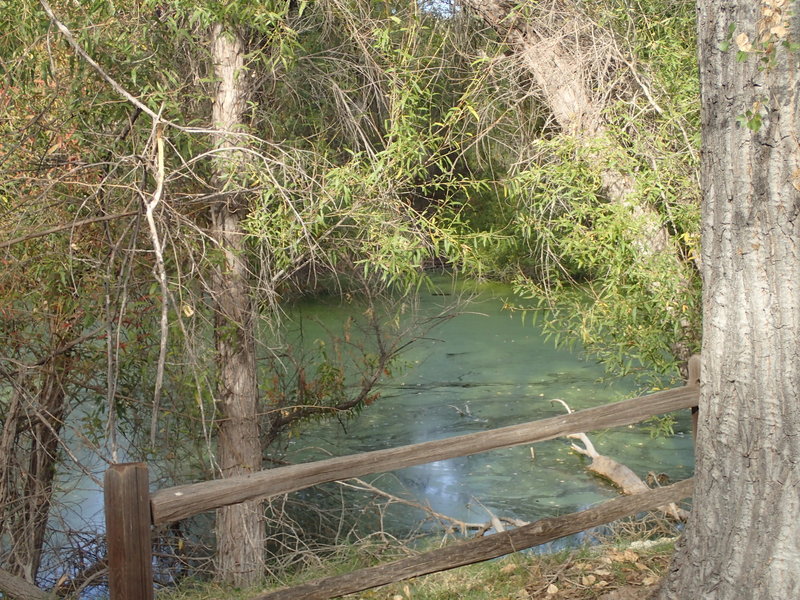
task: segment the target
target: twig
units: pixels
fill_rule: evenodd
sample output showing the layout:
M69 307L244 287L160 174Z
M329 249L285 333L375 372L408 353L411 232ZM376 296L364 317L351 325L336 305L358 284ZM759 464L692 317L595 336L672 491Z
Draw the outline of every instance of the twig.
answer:
M342 481L338 482L341 486L370 492L379 495L391 501L409 506L420 510L439 520L451 523L451 526L456 526L461 530L462 534L466 534L467 530L474 529L480 530L485 525L476 523L470 523L439 513L428 507L419 503L399 497L384 491L368 483L361 479L353 478L357 485Z
M495 528L498 533L505 532L506 530L501 521L491 510L478 500L476 499L474 500L486 511L490 518L490 522L491 526Z
M577 553L577 550L573 550L567 558L567 559L562 562L558 571L550 576L543 585L532 593L530 597L540 597L546 591L549 586L554 584L562 574L571 564Z

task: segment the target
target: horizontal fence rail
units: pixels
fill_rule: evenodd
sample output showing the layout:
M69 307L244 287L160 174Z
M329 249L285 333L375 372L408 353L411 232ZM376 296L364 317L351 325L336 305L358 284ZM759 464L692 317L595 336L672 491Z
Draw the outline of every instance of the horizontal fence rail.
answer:
M266 470L248 475L172 487L157 491L151 495L152 524L162 524L182 519L223 506L295 491L320 484L493 450L544 441L575 433L633 424L652 416L697 406L699 398L699 387L695 384L532 422L433 441Z

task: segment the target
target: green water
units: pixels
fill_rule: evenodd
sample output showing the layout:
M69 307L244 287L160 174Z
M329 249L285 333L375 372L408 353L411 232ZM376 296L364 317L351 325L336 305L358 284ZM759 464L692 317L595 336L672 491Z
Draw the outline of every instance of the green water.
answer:
M355 418L344 422L327 421L314 424L289 441L288 460L297 463L438 439L511 425L563 414L562 406L550 402L559 397L576 410L635 396L640 390L630 381L604 379L604 369L546 341L537 327L502 308L513 292L506 285L475 285L477 296L457 307L460 314L426 334L402 355L404 367L381 388L381 398ZM385 491L429 506L436 511L467 522L487 522L487 508L496 515L529 521L577 510L619 495L613 487L584 470L588 460L571 452L567 440L553 440L533 446L523 446L421 465L389 473L364 477ZM688 410L679 416L675 437L653 439L642 425L589 433L598 451L628 465L643 478L650 470L680 481L693 473L693 453ZM58 500L65 512L50 519L57 530L102 529L102 493L97 485L74 470L66 469L59 479L65 490ZM362 315L363 305L336 299L308 301L294 308L292 316L300 318L304 343L314 348L351 317ZM402 535L419 527L435 527L420 510L394 505L380 513L370 494L348 494L334 498L334 508L345 506L353 516L362 514L363 505L372 504L365 521L370 531L380 516L382 529ZM417 316L437 315L458 298L449 281L441 278L439 291L421 290ZM325 489L296 492L319 507L342 491L332 483ZM105 465L91 449L74 449L90 470L101 476ZM413 311L407 311L404 320L412 319ZM59 540L50 541L55 551Z
M428 332L402 355L403 367L381 387L381 398L352 420L317 422L288 441L288 459L296 463L404 445L497 428L563 414L563 408L551 400L561 399L577 410L638 395L639 390L632 381L605 379L602 368L546 341L537 327L502 308L513 295L507 286L466 284L453 289L451 281L441 278L438 290L421 290L416 311L406 310L402 323L439 314L469 290L478 294L458 306L459 315ZM553 440L533 446L525 446L489 452L363 477L384 491L429 506L435 511L466 522L486 523L489 511L495 515L529 521L578 510L619 495L615 488L585 471L587 459L571 452L567 440ZM693 453L688 410L679 416L675 437L653 439L642 425L589 433L598 451L628 465L643 478L650 470L680 481L693 473ZM329 485L297 492L293 497L308 501L317 510L330 509L331 521L338 523L341 508L361 526L359 536L379 530L400 536L416 531L440 531L440 524L419 510L397 504L386 507L382 498ZM50 517L54 530L73 534L55 534L49 541L43 578L57 577L64 559L74 547L74 531L103 531L102 492L96 484L69 467L59 477L64 490L58 501L61 512ZM317 349L322 339L331 353L335 347L329 336L352 318L363 317L364 305L335 298L311 300L294 307L290 315L303 325L295 332L301 346ZM88 468L100 475L105 465L94 452L77 446L80 458ZM79 542L84 549L98 547L89 532ZM352 347L360 346L358 328L352 327ZM576 544L575 536L549 546ZM198 528L207 532L207 521Z
M580 359L577 353L555 348L553 342L545 340L538 327L503 309L504 301L512 297L510 288L494 284L476 287L479 295L460 307L461 314L436 329L403 355L408 367L383 388L381 399L344 425L332 421L318 424L290 444L290 460L307 462L332 455L338 456L450 437L564 414L561 406L550 401L561 398L576 410L635 396L640 390L631 381L606 379L601 366ZM567 440L554 440L530 446L523 446L426 464L367 478L386 491L430 506L434 510L468 522L486 522L487 508L497 515L532 520L581 509L618 495L615 488L584 470L588 460L571 452ZM643 425L590 433L598 451L628 465L643 478L650 471L667 474L673 481L686 478L693 472L693 453L688 410L678 416L675 437L652 439ZM310 343L321 330L314 320L332 328L358 308L318 301L298 307L306 324L305 339ZM419 308L423 314L435 314L455 298L447 282L441 279L441 292L421 291ZM387 528L407 529L424 518L423 513L395 506Z

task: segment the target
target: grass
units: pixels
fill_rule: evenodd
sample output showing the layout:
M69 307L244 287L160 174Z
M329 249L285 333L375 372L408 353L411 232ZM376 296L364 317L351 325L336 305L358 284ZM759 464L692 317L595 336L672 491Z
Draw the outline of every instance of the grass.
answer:
M351 595L345 598L371 600L510 600L544 599L563 600L603 598L629 600L650 597L668 566L674 549L674 536L652 541L653 536L674 535L676 530L660 526L654 533L652 525L638 521L627 521L615 525L610 534L606 533L600 543L547 554L527 552L396 583ZM160 591L158 600L246 600L260 593L326 576L349 572L354 569L394 559L411 552L407 547L365 544L339 548L336 552L322 560L313 559L314 564L277 582L246 590L236 590L211 582L188 581L175 589Z

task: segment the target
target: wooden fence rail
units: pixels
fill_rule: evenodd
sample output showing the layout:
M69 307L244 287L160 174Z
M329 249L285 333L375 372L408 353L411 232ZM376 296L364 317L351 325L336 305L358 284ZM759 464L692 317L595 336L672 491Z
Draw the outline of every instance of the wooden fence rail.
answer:
M636 423L652 416L697 406L698 388L686 386L528 423L399 447L266 470L253 474L168 488L155 492L151 498L154 525L182 519L226 505L295 491L323 483L335 481L493 450L544 441L578 432L591 431Z
M267 470L249 475L173 487L147 494L147 466L142 463L112 465L105 476L106 527L109 563L109 590L111 600L153 600L150 525L172 522L224 506L290 492L325 483L498 449L545 441L570 434L632 424L653 416L697 406L699 398L699 358L692 357L688 384L682 387L524 424L416 444ZM691 480L668 487L610 501L586 511L535 522L527 526L400 561L305 585L299 590L286 590L260 596L252 600L306 598L328 598L373 587L401 579L480 561L536 545L691 495Z

